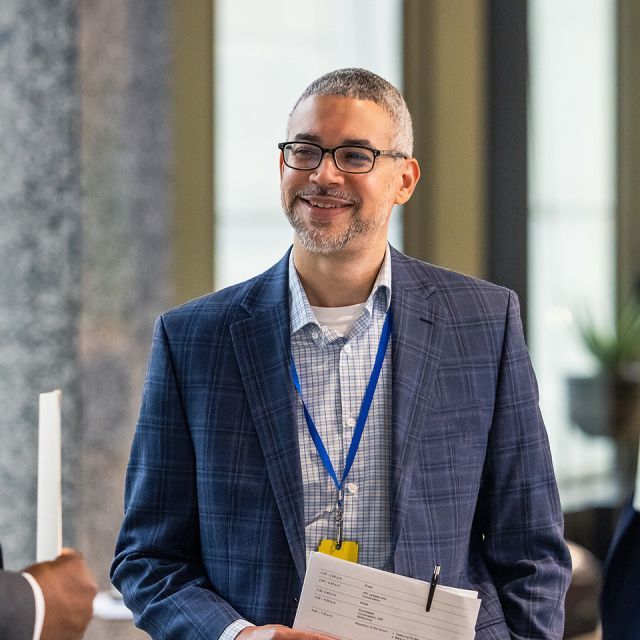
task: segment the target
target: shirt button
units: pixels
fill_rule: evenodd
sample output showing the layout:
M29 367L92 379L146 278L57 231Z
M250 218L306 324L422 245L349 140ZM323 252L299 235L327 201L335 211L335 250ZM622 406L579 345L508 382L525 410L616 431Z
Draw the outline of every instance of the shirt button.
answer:
M356 483L350 482L351 483L347 483L346 487L347 493L353 495L357 493L358 491L358 486Z
M351 352L351 347L349 344L345 344L343 350L344 348L344 351L348 356Z
M350 427L354 427L356 423L355 419L352 417L348 417L346 420L346 425Z
M315 340L317 340L319 336L319 335L318 331L314 330L311 333L311 337Z

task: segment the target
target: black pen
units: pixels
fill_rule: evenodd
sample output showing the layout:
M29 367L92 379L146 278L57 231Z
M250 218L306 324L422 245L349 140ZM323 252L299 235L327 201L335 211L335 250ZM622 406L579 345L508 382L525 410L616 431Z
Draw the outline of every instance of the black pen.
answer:
M431 580L426 607L426 611L429 612L431 607L436 587L439 577L440 569L440 565L436 564L434 568L433 574Z

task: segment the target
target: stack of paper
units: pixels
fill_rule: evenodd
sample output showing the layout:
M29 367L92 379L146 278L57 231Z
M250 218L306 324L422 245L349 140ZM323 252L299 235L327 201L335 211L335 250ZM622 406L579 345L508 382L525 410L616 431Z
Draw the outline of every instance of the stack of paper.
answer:
M476 592L438 585L429 612L425 609L430 583L397 575L349 562L321 553L311 553L294 625L297 629L323 633L344 640L473 640L480 602Z

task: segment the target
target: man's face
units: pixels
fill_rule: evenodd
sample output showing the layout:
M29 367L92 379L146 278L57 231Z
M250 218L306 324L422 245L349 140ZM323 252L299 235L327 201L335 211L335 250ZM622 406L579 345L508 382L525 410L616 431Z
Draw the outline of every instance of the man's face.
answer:
M353 174L342 172L336 167L330 154L325 154L319 167L313 170L297 170L287 167L280 158L282 206L302 246L311 253L327 255L346 249L358 250L377 242L386 242L388 223L393 205L408 200L403 195L403 160L395 160L389 157L378 157L371 173ZM341 145L360 145L383 150L392 150L392 122L386 112L377 103L338 96L312 96L299 104L289 119L288 140L313 142L325 148L331 148Z

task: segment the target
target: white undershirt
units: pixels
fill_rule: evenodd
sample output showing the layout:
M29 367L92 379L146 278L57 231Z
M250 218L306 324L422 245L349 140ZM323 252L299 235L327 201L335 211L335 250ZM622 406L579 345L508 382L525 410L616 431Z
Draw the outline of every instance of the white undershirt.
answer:
M319 323L329 327L342 336L348 335L356 322L362 314L364 308L366 303L363 302L358 304L342 307L321 307L311 306L314 314Z
M33 640L40 640L45 614L45 602L42 590L40 586L33 576L27 572L23 572L21 575L28 581L34 593L35 607L35 619L33 635Z

